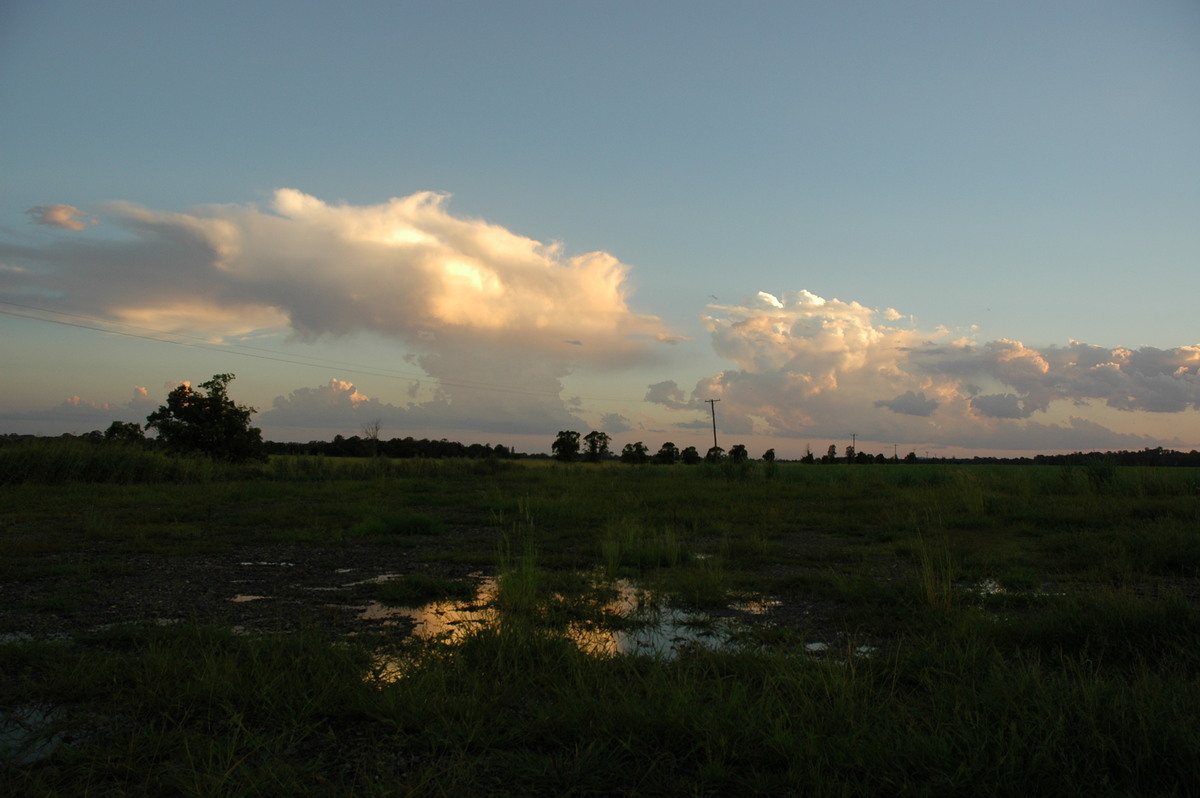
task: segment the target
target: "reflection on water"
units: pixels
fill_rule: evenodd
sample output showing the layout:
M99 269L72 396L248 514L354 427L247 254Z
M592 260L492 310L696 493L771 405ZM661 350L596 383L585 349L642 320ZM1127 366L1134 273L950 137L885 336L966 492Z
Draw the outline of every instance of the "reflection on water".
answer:
M611 584L613 597L593 609L594 619L572 621L566 625L565 634L583 650L595 654L626 654L672 656L683 648L698 645L709 647L730 647L737 624L729 619L721 619L672 607L659 601L648 591L625 580L619 580ZM412 624L412 634L425 639L456 644L472 631L499 623L500 611L496 608L497 584L495 578L483 578L475 600L434 602L418 608L392 607L375 602L362 608L359 619L397 623L404 618Z

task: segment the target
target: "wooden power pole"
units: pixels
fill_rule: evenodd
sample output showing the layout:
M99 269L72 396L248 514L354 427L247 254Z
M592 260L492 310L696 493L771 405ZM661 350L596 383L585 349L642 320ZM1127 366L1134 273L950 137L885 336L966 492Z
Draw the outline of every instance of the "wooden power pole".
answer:
M718 448L715 418L715 403L721 400L719 399L704 400L709 403L712 411L712 416L714 448Z

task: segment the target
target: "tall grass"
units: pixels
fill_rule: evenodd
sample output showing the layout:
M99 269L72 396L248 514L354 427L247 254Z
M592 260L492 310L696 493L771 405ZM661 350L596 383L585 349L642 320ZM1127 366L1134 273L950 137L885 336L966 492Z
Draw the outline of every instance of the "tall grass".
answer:
M248 470L218 463L204 457L179 457L130 445L106 443L101 444L71 439L51 439L13 443L0 447L0 485L21 484L113 483L120 484L157 483L194 483L247 475Z

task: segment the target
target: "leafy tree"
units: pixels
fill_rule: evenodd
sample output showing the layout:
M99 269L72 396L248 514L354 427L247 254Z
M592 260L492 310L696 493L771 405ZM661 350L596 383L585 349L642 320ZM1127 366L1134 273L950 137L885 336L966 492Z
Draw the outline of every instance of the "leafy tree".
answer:
M846 461L849 465L855 463L856 453L855 447L851 445L847 445L845 451L846 457Z
M811 449L811 446L806 444L806 451L805 455L801 458L801 462L807 464L815 464L815 457Z
M661 447L659 451L653 456L653 463L668 465L674 465L680 459L680 451L676 445L672 442L666 442Z
M552 450L554 453L554 458L562 462L573 462L578 454L580 447L580 433L573 431L560 431L552 445Z
M624 463L637 465L646 463L649 458L648 449L640 440L638 442L625 445L620 456L620 460Z
M733 446L728 455L729 459L732 463L742 463L748 461L748 452L746 446L742 444L738 444Z
M235 378L233 374L218 374L195 390L186 383L169 392L166 405L161 406L147 417L146 429L155 429L158 437L169 449L182 453L200 453L215 459L236 462L265 459L261 430L250 425L251 415L256 412L254 408L237 404L227 396L227 384Z
M686 465L694 465L704 461L695 446L687 446L680 454L681 462Z
M830 444L826 455L822 457L821 462L825 464L837 463L837 450L835 444Z
M609 452L609 445L611 438L609 435L601 431L593 431L586 435L583 439L586 445L586 450L585 459L589 462L597 463L602 461Z
M762 456L762 461L769 463L773 463L776 459L776 454L774 449L770 447Z
M709 449L704 458L705 462L710 463L722 463L726 458L726 452L722 447L714 446Z
M142 443L145 439L142 427L134 422L113 421L104 433L104 439L109 442L126 443Z

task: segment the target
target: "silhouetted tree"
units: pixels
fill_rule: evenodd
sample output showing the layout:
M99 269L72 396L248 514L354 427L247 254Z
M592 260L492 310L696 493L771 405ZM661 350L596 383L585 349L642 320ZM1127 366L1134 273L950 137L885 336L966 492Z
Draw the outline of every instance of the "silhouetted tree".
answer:
M580 434L575 431L560 431L552 445L552 451L556 460L563 462L573 462L578 454L580 446Z
M688 465L694 465L702 462L703 458L694 446L687 446L680 454L680 459L683 464Z
M718 463L723 462L726 458L726 454L723 448L718 446L714 446L709 449L704 458L705 462L710 463Z
M124 443L141 443L145 441L144 431L140 425L134 422L113 421L104 433L104 439L109 442Z
M764 462L773 463L776 458L776 454L774 449L770 448L762 455L762 459Z
M602 461L609 451L610 436L602 431L593 431L584 437L584 441L586 445L586 450L585 459L589 462L597 463Z
M155 429L158 437L170 450L185 453L202 453L215 459L238 462L265 458L261 430L250 425L250 418L256 409L237 404L227 396L227 386L235 377L231 374L218 374L194 390L186 383L169 392L167 403L147 417L147 429Z
M657 464L674 465L679 459L680 455L680 451L676 445L672 442L665 442L653 458L653 462Z
M738 444L733 446L728 455L729 459L732 463L745 463L748 459L748 452L746 446L742 444Z
M830 444L828 449L826 455L822 457L821 462L824 464L831 464L837 462L837 450L835 444Z
M367 442L370 456L374 456L378 454L381 426L381 419L375 419L364 424L361 429L362 433L362 438Z
M621 462L629 464L644 464L649 460L648 449L641 441L624 445L620 458Z

